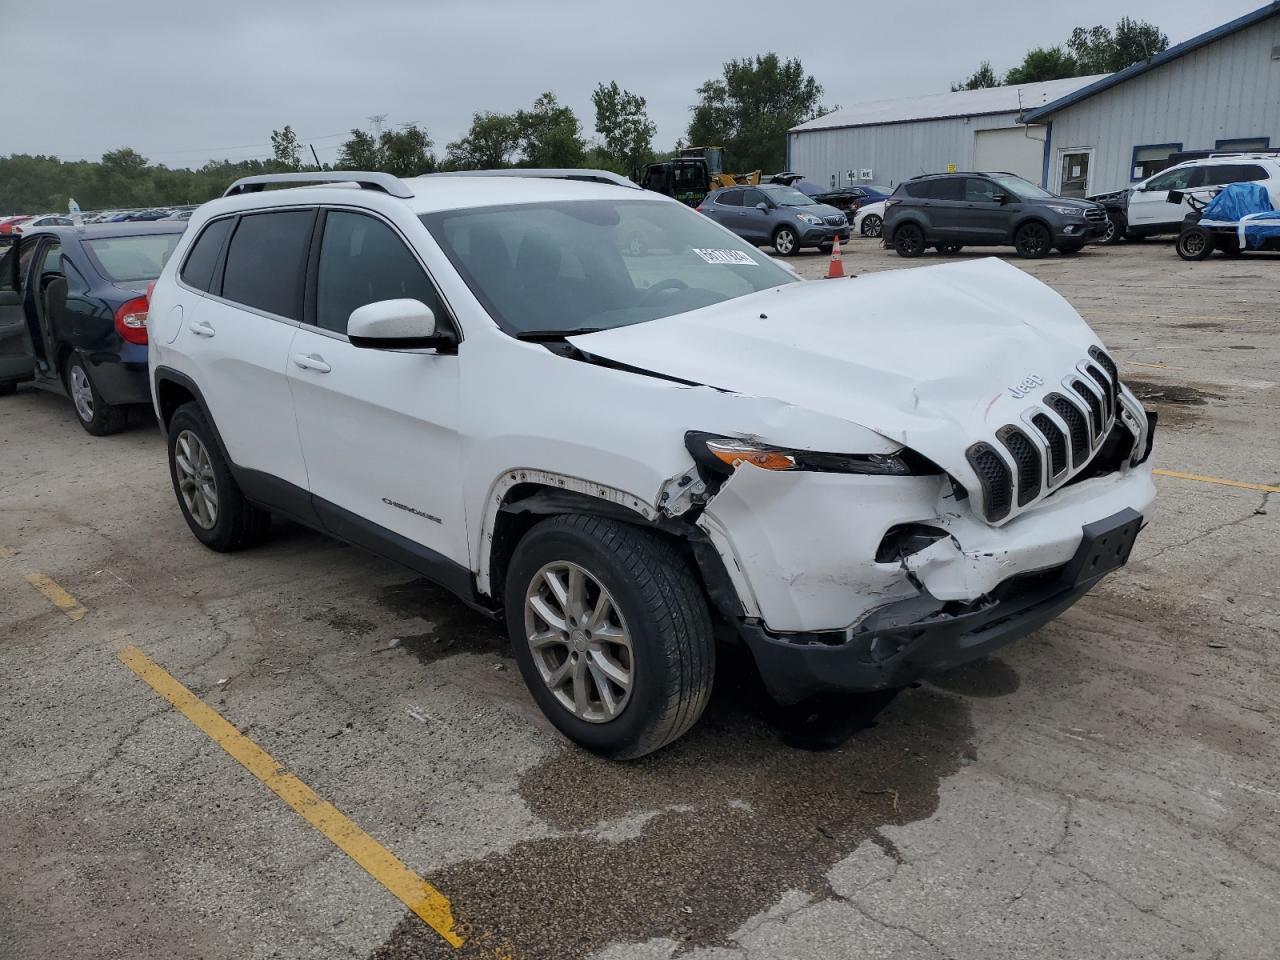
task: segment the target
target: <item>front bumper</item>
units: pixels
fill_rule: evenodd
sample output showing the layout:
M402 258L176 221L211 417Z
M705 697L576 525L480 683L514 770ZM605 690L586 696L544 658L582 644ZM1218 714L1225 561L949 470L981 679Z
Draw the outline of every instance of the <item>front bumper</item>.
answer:
M846 224L839 227L826 225L818 226L806 226L800 240L802 246L813 246L832 242L837 236L842 243L848 240L850 235L850 227Z
M885 690L901 687L923 677L946 671L990 653L1038 629L1067 610L1106 575L1091 575L1090 566L1096 556L1096 544L1085 537L1072 560L1058 569L1010 578L990 594L969 604L940 604L924 617L912 617L912 609L919 606L919 599L902 601L877 610L861 630L842 642L832 644L830 635L814 634L773 635L756 622L743 623L740 628L769 693L781 703L794 703L818 693ZM1127 528L1134 537L1143 519L1135 510L1125 510L1100 523L1104 526Z
M1105 220L1098 222L1083 220L1085 221L1074 221L1058 227L1054 230L1055 242L1094 242L1099 240L1106 234L1107 224Z

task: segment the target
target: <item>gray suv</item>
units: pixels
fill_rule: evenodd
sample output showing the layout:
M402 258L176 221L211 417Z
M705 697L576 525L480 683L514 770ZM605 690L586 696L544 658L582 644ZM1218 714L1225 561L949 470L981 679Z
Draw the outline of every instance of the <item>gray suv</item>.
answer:
M930 245L942 252L956 252L965 245L1013 245L1020 257L1042 258L1055 248L1066 255L1076 253L1087 243L1102 238L1108 225L1105 209L1098 203L1056 196L1020 177L1007 173L959 173L921 176L901 183L886 203L883 227L884 239L903 257L919 257Z
M729 229L745 240L758 245L772 245L778 254L789 257L804 247L815 247L828 252L836 236L843 242L849 238L848 219L837 207L819 203L793 187L775 184L765 184L758 186L737 186L718 189L709 194L696 209Z

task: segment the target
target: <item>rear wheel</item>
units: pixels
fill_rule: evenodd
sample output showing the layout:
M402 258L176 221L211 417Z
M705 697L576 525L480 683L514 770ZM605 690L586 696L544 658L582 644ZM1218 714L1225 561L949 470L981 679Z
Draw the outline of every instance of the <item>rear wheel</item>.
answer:
M862 236L871 238L880 237L882 230L882 218L874 214L869 214L862 220L861 227L861 232Z
M515 656L528 688L545 715L564 735L589 750L616 759L633 759L658 749L684 734L702 714L710 695L716 660L711 622L702 591L685 558L666 539L617 521L580 515L562 515L537 523L517 545L506 576L505 612Z
M782 226L775 231L772 238L772 245L777 253L782 256L791 256L798 252L799 248L798 237L790 227Z
M180 507L193 535L209 548L221 552L230 552L254 545L266 539L269 532L271 515L245 499L220 451L213 432L195 403L186 403L174 413L168 428L168 447L171 479Z
M128 408L110 405L103 399L92 381L86 365L78 355L73 354L67 359L64 375L65 386L72 400L79 422L88 433L95 436L105 436L119 432L126 426L128 419Z
M1052 247L1052 237L1047 227L1037 222L1030 222L1019 227L1014 236L1014 245L1019 256L1033 259L1042 258L1048 254Z
M1179 256L1183 259L1189 261L1197 261L1207 259L1214 250L1214 237L1210 232L1200 227L1192 227L1181 232L1176 242L1176 249Z
M916 223L904 223L894 229L893 234L893 243L896 251L901 257L912 258L920 256L925 250L925 238L922 230Z

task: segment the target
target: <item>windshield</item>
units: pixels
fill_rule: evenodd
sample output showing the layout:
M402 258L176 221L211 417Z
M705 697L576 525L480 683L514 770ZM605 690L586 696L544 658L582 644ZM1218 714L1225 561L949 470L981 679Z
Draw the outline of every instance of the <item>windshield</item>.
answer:
M1011 175L1005 174L1003 175L989 175L991 179L1019 198L1028 200L1045 199L1056 199L1055 195L1050 193L1022 178Z
M122 283L145 281L156 279L181 237L180 232L110 238L86 239L83 243L102 275L113 282Z
M783 207L815 205L815 201L799 190L791 187L772 186L774 187L761 187L776 204Z
M423 215L421 219L475 295L503 330L514 336L555 335L620 327L678 314L795 281L795 277L754 248L683 205L664 201L583 200L458 210Z

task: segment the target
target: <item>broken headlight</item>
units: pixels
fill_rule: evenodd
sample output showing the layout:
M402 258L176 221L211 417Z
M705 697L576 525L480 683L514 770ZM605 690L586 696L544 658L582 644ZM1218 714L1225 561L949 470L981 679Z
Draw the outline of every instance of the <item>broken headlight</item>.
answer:
M893 454L834 454L792 449L743 439L724 437L690 430L685 436L686 446L697 465L704 471L724 476L731 475L740 463L749 463L760 468L775 471L800 471L889 476L913 476L938 474L942 472L931 460L905 448Z

